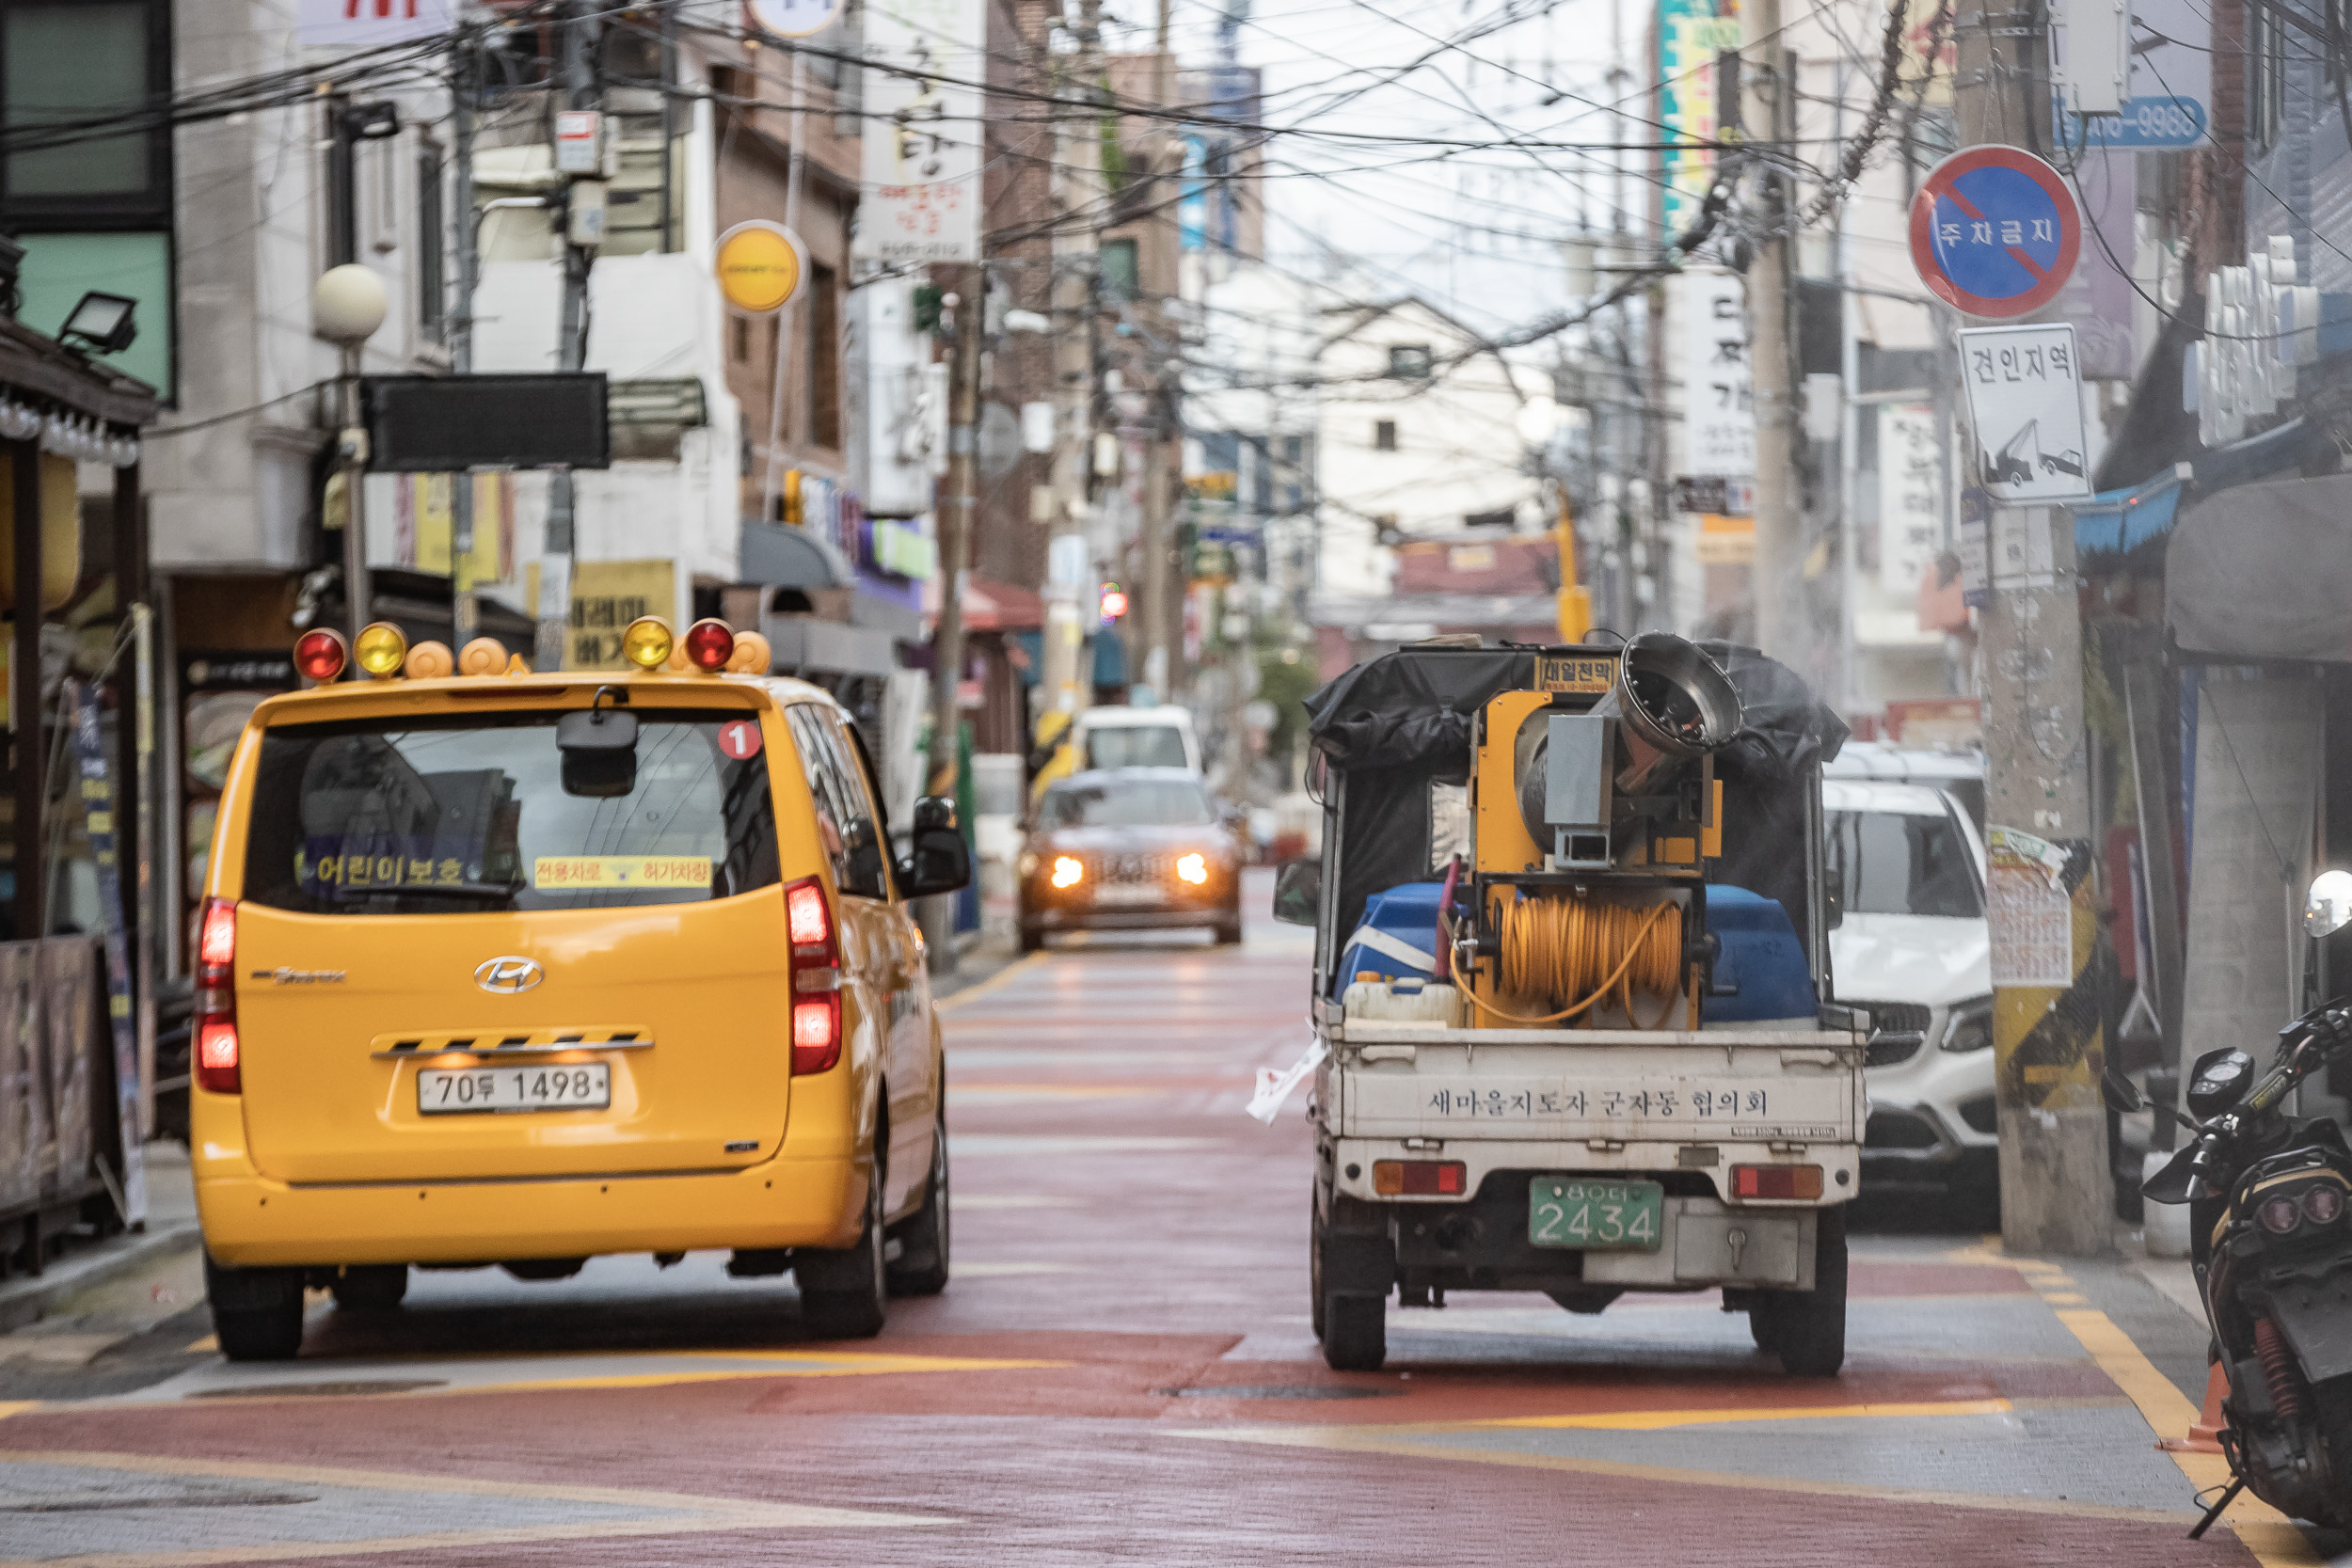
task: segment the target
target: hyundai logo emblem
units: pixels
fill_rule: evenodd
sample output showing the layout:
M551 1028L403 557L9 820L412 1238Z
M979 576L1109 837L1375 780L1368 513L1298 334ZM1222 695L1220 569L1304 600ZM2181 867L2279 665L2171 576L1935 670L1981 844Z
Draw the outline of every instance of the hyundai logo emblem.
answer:
M485 961L474 972L474 980L481 989L495 993L511 994L535 988L544 978L543 967L533 959L516 956L501 956Z

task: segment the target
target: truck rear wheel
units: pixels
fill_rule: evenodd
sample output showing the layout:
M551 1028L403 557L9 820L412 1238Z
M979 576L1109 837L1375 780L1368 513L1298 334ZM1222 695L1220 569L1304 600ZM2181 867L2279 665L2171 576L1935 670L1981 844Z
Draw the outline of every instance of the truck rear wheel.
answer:
M1377 1371L1385 1362L1385 1297L1332 1294L1324 1299L1322 1342L1326 1362L1332 1370L1345 1371Z
M1812 1291L1777 1294L1762 1299L1751 1319L1759 1344L1775 1351L1788 1375L1814 1377L1835 1376L1841 1369L1845 1352L1848 1260L1845 1211L1842 1206L1820 1211L1817 1233L1816 1286Z

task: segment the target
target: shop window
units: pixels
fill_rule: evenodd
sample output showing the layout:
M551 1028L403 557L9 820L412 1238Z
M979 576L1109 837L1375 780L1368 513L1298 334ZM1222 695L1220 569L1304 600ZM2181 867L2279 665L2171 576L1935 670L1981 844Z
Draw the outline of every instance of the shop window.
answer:
M5 97L5 124L13 140L31 141L45 127L119 114L130 117L150 100L170 95L165 9L151 0L103 0L99 3L35 4L19 2L0 9L0 95ZM94 135L50 146L29 145L8 153L0 166L9 219L76 212L169 216L168 137L159 129L142 125L115 135Z
M816 447L837 450L842 444L842 426L838 295L834 269L816 262L811 267L806 310L809 322L807 404L810 413L809 439Z
M1116 239L1104 242L1099 250L1099 262L1105 297L1111 300L1126 303L1135 300L1140 293L1137 241L1132 239Z
M430 342L445 341L447 319L446 253L443 198L444 160L441 149L432 141L421 142L418 159L418 249L419 324L421 336Z

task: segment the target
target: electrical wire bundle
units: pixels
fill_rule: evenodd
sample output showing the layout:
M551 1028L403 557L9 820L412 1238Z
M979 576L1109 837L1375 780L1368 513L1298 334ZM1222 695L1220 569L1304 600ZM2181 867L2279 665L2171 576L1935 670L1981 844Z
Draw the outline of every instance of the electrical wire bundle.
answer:
M1644 1024L1632 1007L1634 991L1668 999L1667 1013L1682 988L1683 942L1681 907L1669 901L1640 908L1603 903L1587 898L1535 897L1505 903L1499 911L1498 990L1559 1005L1559 1010L1534 1018L1511 1013L1485 1000L1455 973L1455 981L1480 1011L1518 1024L1561 1022L1614 997L1635 1027L1656 1028L1667 1016Z

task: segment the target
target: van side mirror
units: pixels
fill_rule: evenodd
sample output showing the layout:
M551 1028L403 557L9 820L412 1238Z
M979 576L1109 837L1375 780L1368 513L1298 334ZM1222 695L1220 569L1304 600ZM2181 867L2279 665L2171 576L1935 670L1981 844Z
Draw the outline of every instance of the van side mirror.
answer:
M1301 858L1285 863L1278 872L1272 902L1273 916L1277 921L1311 927L1317 926L1323 888L1323 866L1319 859Z
M898 879L904 896L918 897L956 892L972 880L970 850L956 822L955 801L944 797L923 797L915 803L909 852L898 862Z

